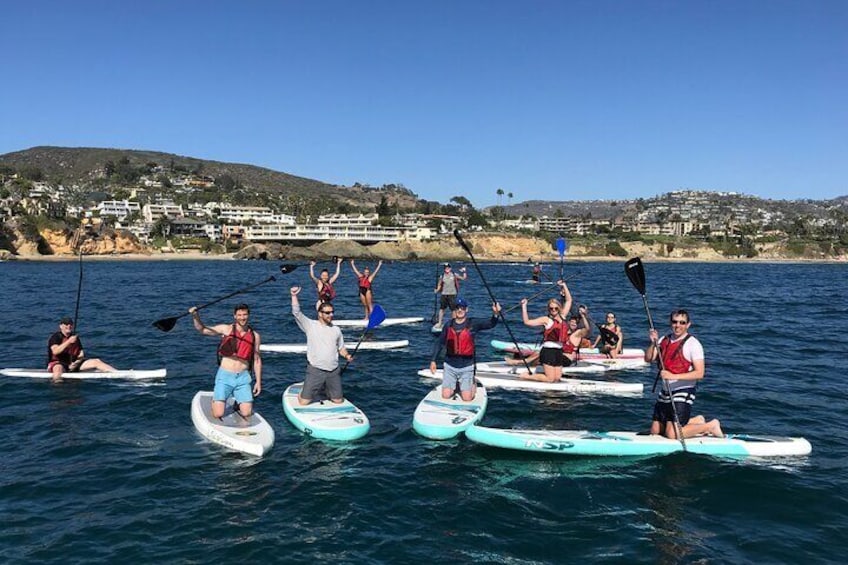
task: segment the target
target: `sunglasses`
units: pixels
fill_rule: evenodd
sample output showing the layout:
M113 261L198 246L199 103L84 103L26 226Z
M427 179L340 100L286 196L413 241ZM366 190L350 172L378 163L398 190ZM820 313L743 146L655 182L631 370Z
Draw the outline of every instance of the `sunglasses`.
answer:
M327 311L325 310L321 310L323 311L319 311L323 314L331 315L334 314L334 310Z
M671 320L671 325L685 325L689 323L688 320Z
M561 309L558 307L552 306L547 308L549 309L547 310L554 311L558 311Z

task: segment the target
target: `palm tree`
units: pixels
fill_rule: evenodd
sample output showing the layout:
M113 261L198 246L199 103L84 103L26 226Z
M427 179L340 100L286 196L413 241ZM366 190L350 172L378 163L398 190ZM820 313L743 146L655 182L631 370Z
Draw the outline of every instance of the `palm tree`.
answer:
M512 194L514 193L510 192L507 194L508 200L508 204L511 205L511 200L512 200L514 195Z
M496 192L496 193L498 197L498 206L500 206L501 205L502 197L504 194L504 190L500 188L498 188Z

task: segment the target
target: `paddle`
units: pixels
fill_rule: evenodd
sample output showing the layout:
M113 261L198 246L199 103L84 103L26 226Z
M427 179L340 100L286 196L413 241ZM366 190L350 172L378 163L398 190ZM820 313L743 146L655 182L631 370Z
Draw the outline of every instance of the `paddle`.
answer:
M536 298L543 294L555 290L557 290L561 287L555 286L548 286L527 298L528 302L529 301ZM504 314L508 313L516 309L521 307L521 303L515 305L504 310L503 311ZM579 271L564 279L566 281L574 278L580 275Z
M195 309L199 310L215 304L231 297L250 290L259 286L276 280L275 276L269 276L267 279L235 291L205 304L199 306ZM161 319L152 323L153 326L162 331L167 332L171 330L179 319L190 314L188 311L177 316ZM294 269L282 270L288 265L283 265L280 269L285 273L289 272Z
M279 269L282 274L287 274L295 270L299 265L293 264L284 264L279 267Z
M355 356L359 348L367 333L383 322L386 318L386 313L380 305L375 304L372 309L367 326L360 337L351 355L351 359ZM351 361L347 360L340 372L340 376L345 372Z
M556 245L558 252L560 260L560 272L559 277L561 280L563 276L564 264L564 256L566 251L567 245L566 241L564 237L560 236L556 241Z
M459 244L469 256L477 272L493 303L498 303L480 268L474 256L466 242L463 239L458 229L454 229L453 233ZM502 310L499 311L499 315L517 350L520 350L517 340L507 322ZM534 372L524 358L523 359L525 367L529 373Z
M635 257L626 261L625 266L625 272L628 278L642 298L650 329L655 330L654 325L648 304L646 289L646 283L644 267L639 257ZM681 443L683 450L687 450L678 416L671 392L667 382L663 378L663 385L671 401L672 410L673 414L676 434ZM656 341L652 342L657 355L659 369L652 388L652 392L656 389L657 381L659 380L661 371L664 369L663 365L662 356L658 349L658 345Z
M74 317L73 319L74 323L74 332L76 332L79 309L80 303L81 293L81 289L83 278L83 262L82 264L83 254L80 248L79 257L79 270L78 287L76 299L76 303Z

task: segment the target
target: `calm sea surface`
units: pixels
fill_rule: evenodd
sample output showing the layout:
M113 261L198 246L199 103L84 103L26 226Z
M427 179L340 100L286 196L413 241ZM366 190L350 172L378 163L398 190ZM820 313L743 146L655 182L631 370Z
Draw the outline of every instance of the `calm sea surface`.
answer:
M212 390L216 340L198 335L186 317L168 334L152 328L151 323L276 274L279 280L204 310L206 323L229 323L233 305L242 300L252 307L252 321L266 343L304 341L289 312L288 286L308 283L307 267L280 276L277 262L120 262L86 261L78 327L89 356L98 356L122 368L168 368L168 379L151 383L67 382L56 385L44 381L0 377L7 402L2 415L3 456L0 460L0 553L4 562L251 562L430 563L703 562L707 563L844 562L848 544L848 445L845 364L848 353L848 264L646 264L648 296L655 321L664 329L671 308L687 307L707 353L707 374L696 403L698 413L720 418L726 431L806 436L814 447L810 458L769 462L743 462L682 454L648 459L561 458L488 449L463 439L441 442L423 440L411 428L413 409L434 383L415 376L427 363L432 343L427 324L377 329L378 339L410 339L410 348L396 352L361 351L344 379L345 394L369 415L373 428L367 437L346 445L305 438L286 421L279 401L286 385L302 379L305 356L264 354L264 389L256 407L276 429L276 447L262 460L233 453L200 439L190 420L190 401L197 390ZM43 366L47 339L62 315L73 316L78 280L78 263L0 263L0 299L7 314L0 367ZM485 425L509 427L640 431L650 421L652 370L619 373L618 379L646 383L643 397L590 397L491 389ZM597 321L608 308L617 312L629 347L645 347L648 327L641 299L625 277L622 263L565 263L576 302L587 304ZM385 264L375 280L375 297L391 317L433 315L436 264ZM528 278L527 264L485 264L480 266L496 297L507 307L538 289L514 282ZM354 277L346 264L338 284L337 318L361 317ZM471 302L471 315L487 315L489 299L471 264L461 292ZM487 339L509 337L501 325L479 342L481 360L494 358ZM507 318L519 339L534 340L515 309ZM544 300L533 300L531 310L541 316Z

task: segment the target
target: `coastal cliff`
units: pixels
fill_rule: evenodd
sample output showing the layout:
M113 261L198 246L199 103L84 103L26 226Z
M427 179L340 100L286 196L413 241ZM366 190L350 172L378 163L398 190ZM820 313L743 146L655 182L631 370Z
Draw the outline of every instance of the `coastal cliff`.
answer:
M305 248L277 243L248 244L235 254L183 253L169 246L162 251L142 245L131 233L107 229L104 233L82 235L78 248L87 256L142 258L225 258L267 260L326 260L336 256L371 261L380 259L392 261L464 261L470 258L451 235L430 241L383 242L368 246L346 240L328 240ZM638 256L654 260L687 261L710 261L749 260L745 258L726 257L707 244L656 243L620 242L620 252L612 256L602 245L587 245L570 241L566 257L570 260L622 260L626 257ZM551 244L543 239L525 235L497 233L469 233L462 236L478 261L557 261L560 257ZM0 259L24 259L73 258L75 254L74 232L66 229L8 229L0 237ZM848 256L832 254L814 245L792 250L782 243L775 243L758 246L756 260L774 261L787 260L813 260L848 261Z

